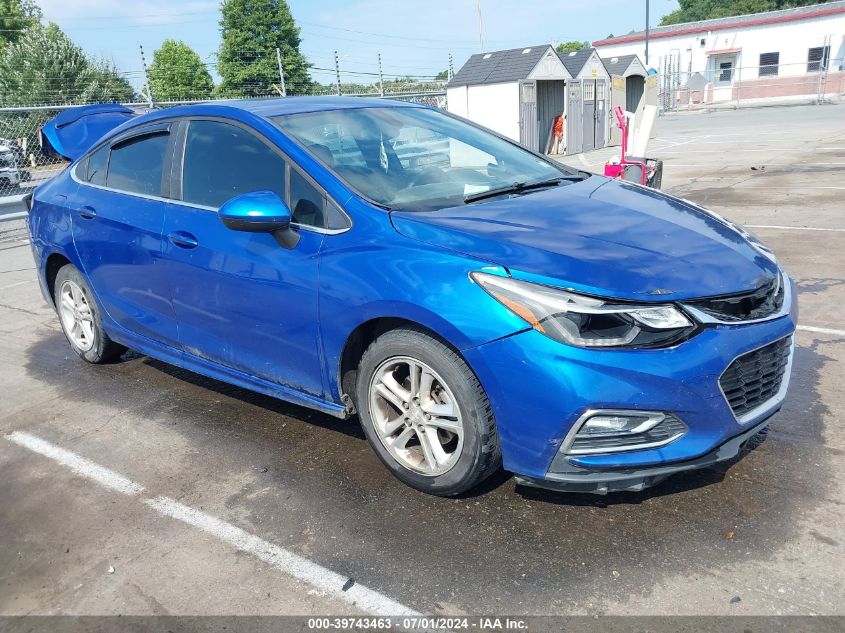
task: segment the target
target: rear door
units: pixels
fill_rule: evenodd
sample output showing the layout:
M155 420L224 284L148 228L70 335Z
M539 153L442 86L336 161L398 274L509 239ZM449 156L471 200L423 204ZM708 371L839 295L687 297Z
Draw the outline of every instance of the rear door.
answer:
M72 177L81 184L67 203L71 209L72 234L83 268L102 308L117 326L130 333L143 336L173 346L177 345L176 321L170 298L169 284L162 264L162 233L169 180L170 123L161 123L137 129L96 150L76 166Z
M165 260L171 281L173 302L179 325L179 340L185 352L251 375L317 395L324 393L318 339L317 291L318 254L325 235L325 196L310 179L288 163L272 143L247 126L232 121L199 119L184 122L180 137L184 139L181 160L176 160L174 180L182 183L165 221ZM299 241L293 248L284 247L272 234L239 232L225 227L218 217L218 208L233 196L260 190L275 191L291 208Z

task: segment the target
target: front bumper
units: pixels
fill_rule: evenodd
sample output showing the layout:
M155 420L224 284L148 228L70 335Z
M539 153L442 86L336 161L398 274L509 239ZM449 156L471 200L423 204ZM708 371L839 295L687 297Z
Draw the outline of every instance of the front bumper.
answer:
M738 421L719 387L719 377L737 357L793 334L797 323L797 302L793 301L788 314L771 320L737 325L710 324L689 340L669 349L583 349L560 344L531 329L463 352L487 392L496 417L505 468L527 483L548 482L554 487L573 483L594 491L643 488L670 473L708 465L716 455L736 454L746 435L766 422L780 407L783 397L772 399L749 416ZM647 410L671 413L685 424L688 432L674 442L655 448L591 455L562 455L559 449L576 421L589 409ZM788 369L783 381L789 381Z

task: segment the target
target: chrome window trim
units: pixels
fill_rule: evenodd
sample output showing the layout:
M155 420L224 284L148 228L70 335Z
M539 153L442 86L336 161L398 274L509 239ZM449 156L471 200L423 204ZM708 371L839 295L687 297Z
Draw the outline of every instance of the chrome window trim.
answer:
M779 276L780 282L784 289L784 296L782 305L779 311L775 313L762 318L736 321L731 321L720 319L697 308L681 301L679 305L701 323L706 324L733 325L745 325L765 322L780 318L789 314L792 303L792 287L789 278L784 271L780 271Z
M717 384L728 408L737 423L742 426L775 410L782 404L785 399L791 379L791 372L795 348L795 341L794 332L785 336L766 343L745 352L733 358L717 379ZM780 387L777 393L770 398L753 409L740 416L736 416L724 391L721 384L721 378L736 360L770 345L779 342L787 338L791 339L790 349L787 362Z
M76 173L77 168L83 161L78 161L71 171L71 178L79 185L101 190L153 201L168 203L200 210L218 213L219 208L196 204L174 199L126 191L99 185L95 185L81 180ZM350 226L343 229L327 229L296 223L291 223L290 226L298 230L327 235L337 235L349 231L352 227Z
M585 411L575 422L565 437L558 451L568 456L583 456L635 451L663 446L675 441L686 434L686 430L678 433L664 440L631 446L617 447L610 447L598 449L583 449L569 450L576 436L588 419L597 415L633 415L665 418L665 412L659 411L628 409L614 409L590 408ZM682 419L675 416L682 424L686 427Z

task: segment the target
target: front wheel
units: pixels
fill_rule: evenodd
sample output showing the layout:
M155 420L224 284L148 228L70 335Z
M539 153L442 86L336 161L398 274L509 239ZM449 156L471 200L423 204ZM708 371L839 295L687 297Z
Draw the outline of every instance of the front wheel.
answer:
M362 426L372 447L385 465L403 482L426 493L443 496L456 495L477 485L501 466L501 456L492 409L481 385L463 359L443 342L422 331L414 329L398 329L383 334L366 350L360 363L356 393Z

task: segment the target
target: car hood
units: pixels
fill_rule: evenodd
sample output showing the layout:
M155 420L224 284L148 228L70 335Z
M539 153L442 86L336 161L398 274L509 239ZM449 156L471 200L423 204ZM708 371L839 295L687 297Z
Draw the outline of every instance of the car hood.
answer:
M482 259L508 268L514 276L542 281L608 297L646 301L662 301L731 294L751 290L769 282L778 274L776 263L748 242L739 231L718 218L693 205L654 190L596 176L576 183L529 193L431 211L391 211L394 228L406 237Z

